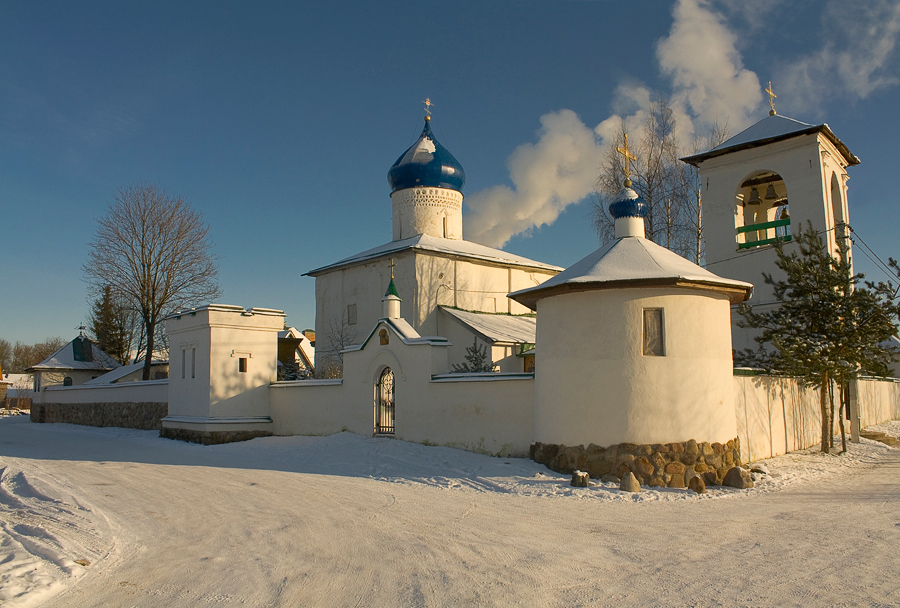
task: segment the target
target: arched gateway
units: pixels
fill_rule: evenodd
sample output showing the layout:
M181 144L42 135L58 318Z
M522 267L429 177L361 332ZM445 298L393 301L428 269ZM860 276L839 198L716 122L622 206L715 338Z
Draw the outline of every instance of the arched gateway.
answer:
M375 407L375 427L374 431L376 435L390 434L394 434L394 416L395 412L394 397L394 374L390 367L385 367L381 373L375 387L376 400Z

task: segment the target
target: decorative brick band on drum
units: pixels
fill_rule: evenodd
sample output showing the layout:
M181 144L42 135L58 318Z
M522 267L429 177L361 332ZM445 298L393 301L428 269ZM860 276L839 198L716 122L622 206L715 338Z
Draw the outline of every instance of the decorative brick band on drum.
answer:
M54 403L32 404L30 416L31 421L37 423L67 423L100 427L116 427L146 430L158 430L162 428L161 419L168 415L168 402L125 402L123 403L80 403L74 404Z
M661 444L643 444L623 443L606 447L591 444L587 447L537 443L530 445L530 458L558 473L570 474L576 470L586 471L595 479L611 476L619 478L631 471L642 485L683 488L694 474L716 473L716 484L720 484L729 469L734 466L740 466L740 443L738 437L725 443L698 442L693 439L685 442Z

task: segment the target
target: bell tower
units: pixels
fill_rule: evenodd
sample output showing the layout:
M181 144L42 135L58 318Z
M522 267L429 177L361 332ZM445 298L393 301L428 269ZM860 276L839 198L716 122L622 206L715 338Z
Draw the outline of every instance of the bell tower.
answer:
M772 244L778 240L790 242L792 230L797 231L808 222L820 233L831 251L836 251L838 239L848 239L847 168L860 162L835 135L827 124L813 125L778 115L774 108L774 94L769 85L770 115L710 151L681 159L700 170L707 269L719 275L752 283L756 287L748 304L761 307L776 306L772 291L763 281L762 273L779 272L774 263L777 257ZM733 326L734 349L754 348L753 331Z

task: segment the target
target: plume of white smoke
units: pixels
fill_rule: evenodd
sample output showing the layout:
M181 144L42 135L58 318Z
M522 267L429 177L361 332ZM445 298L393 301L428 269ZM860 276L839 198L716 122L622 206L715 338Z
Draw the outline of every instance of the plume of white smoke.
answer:
M637 131L652 100L652 91L638 84L625 84L617 88L613 104L616 114L603 121L592 131L570 109L542 115L538 143L520 145L507 160L513 187L497 186L474 193L466 198L465 234L470 240L501 248L511 237L554 222L565 208L590 196L598 173L605 144L611 141L623 119L629 131ZM735 38L722 21L702 0L678 0L673 12L674 20L668 36L659 42L657 53L661 68L673 81L673 104L679 140L686 143L694 132L694 117L701 116L703 125L725 121L732 130L748 125L750 113L761 103L761 88L755 74L743 68L734 44Z
M759 81L755 73L743 67L741 57L735 46L736 36L724 23L721 16L711 10L703 0L680 0L673 9L674 20L669 35L658 43L656 54L663 72L671 77L673 85L672 105L683 114L676 117L678 126L691 115L705 128L716 122L728 126L732 132L740 131L751 123L751 119L763 99ZM680 135L687 135L687 126L683 124Z
M571 109L542 115L538 143L519 145L507 161L514 189L501 185L474 193L465 199L470 210L465 217L465 233L470 240L498 247L502 246L514 235L554 222L564 208L583 199L591 191L603 152L592 132Z
M900 4L892 0L871 0L864 3L845 3L832 0L827 6L822 20L823 26L821 37L825 42L821 48L785 66L778 72L778 86L785 93L784 98L790 100L790 108L797 110L820 111L823 100L837 96L848 96L853 99L863 99L877 90L900 83L895 74L896 66L889 63L896 58L897 42L900 35Z

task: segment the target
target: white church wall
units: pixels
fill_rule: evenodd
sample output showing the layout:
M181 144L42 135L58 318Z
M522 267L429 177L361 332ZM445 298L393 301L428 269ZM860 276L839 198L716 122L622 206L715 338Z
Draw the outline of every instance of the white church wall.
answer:
M341 347L357 344L364 339L368 332L383 315L383 306L381 300L389 284L391 275L390 258L382 258L368 263L334 270L316 277L316 368L321 369L326 359L335 357ZM394 282L401 296L401 315L408 319L413 316L415 292L413 252L407 251L394 254ZM354 310L348 312L350 305Z
M120 384L76 386L65 387L61 386L47 387L43 393L43 401L47 403L74 404L103 403L121 403L168 402L168 380L154 380L143 382L132 382Z
M750 462L817 445L821 442L821 421L818 390L801 386L795 379L767 376L743 376L735 375L733 379L735 395L735 410L739 436L741 440L742 461Z
M801 386L796 379L770 376L749 376L735 375L734 381L736 417L741 443L742 459L749 462L819 445L821 440L820 394L818 390ZM900 381L892 379L859 379L851 390L856 393L861 428L900 418ZM840 433L837 420L833 432ZM849 423L844 429L849 433Z
M338 381L304 381L273 384L271 390L271 408L275 434L329 434L345 430L364 435L373 435L376 409L375 386L386 366L394 372L395 437L403 440L452 446L487 453L526 456L532 439L533 403L533 378L526 374L474 376L445 374L448 367L446 344L404 343L392 328L381 323L363 349L344 353L344 378ZM381 344L378 334L381 327L389 331L389 344Z
M169 415L164 422L164 427L192 428L209 423L211 419L234 419L233 424L240 424L239 418L267 418L269 414L269 385L277 379L277 332L283 328L284 312L266 309L245 310L239 306L211 304L167 319L166 324L171 346ZM224 431L239 430L239 427L223 426L216 429Z
M900 379L858 379L855 384L861 428L887 421L900 419Z
M627 442L645 444L687 441L727 442L737 436L733 402L731 340L729 329L729 301L726 297L684 289L644 288L573 293L541 299L538 304L536 375L535 441L551 444L607 446ZM643 308L663 308L665 357L642 355Z

